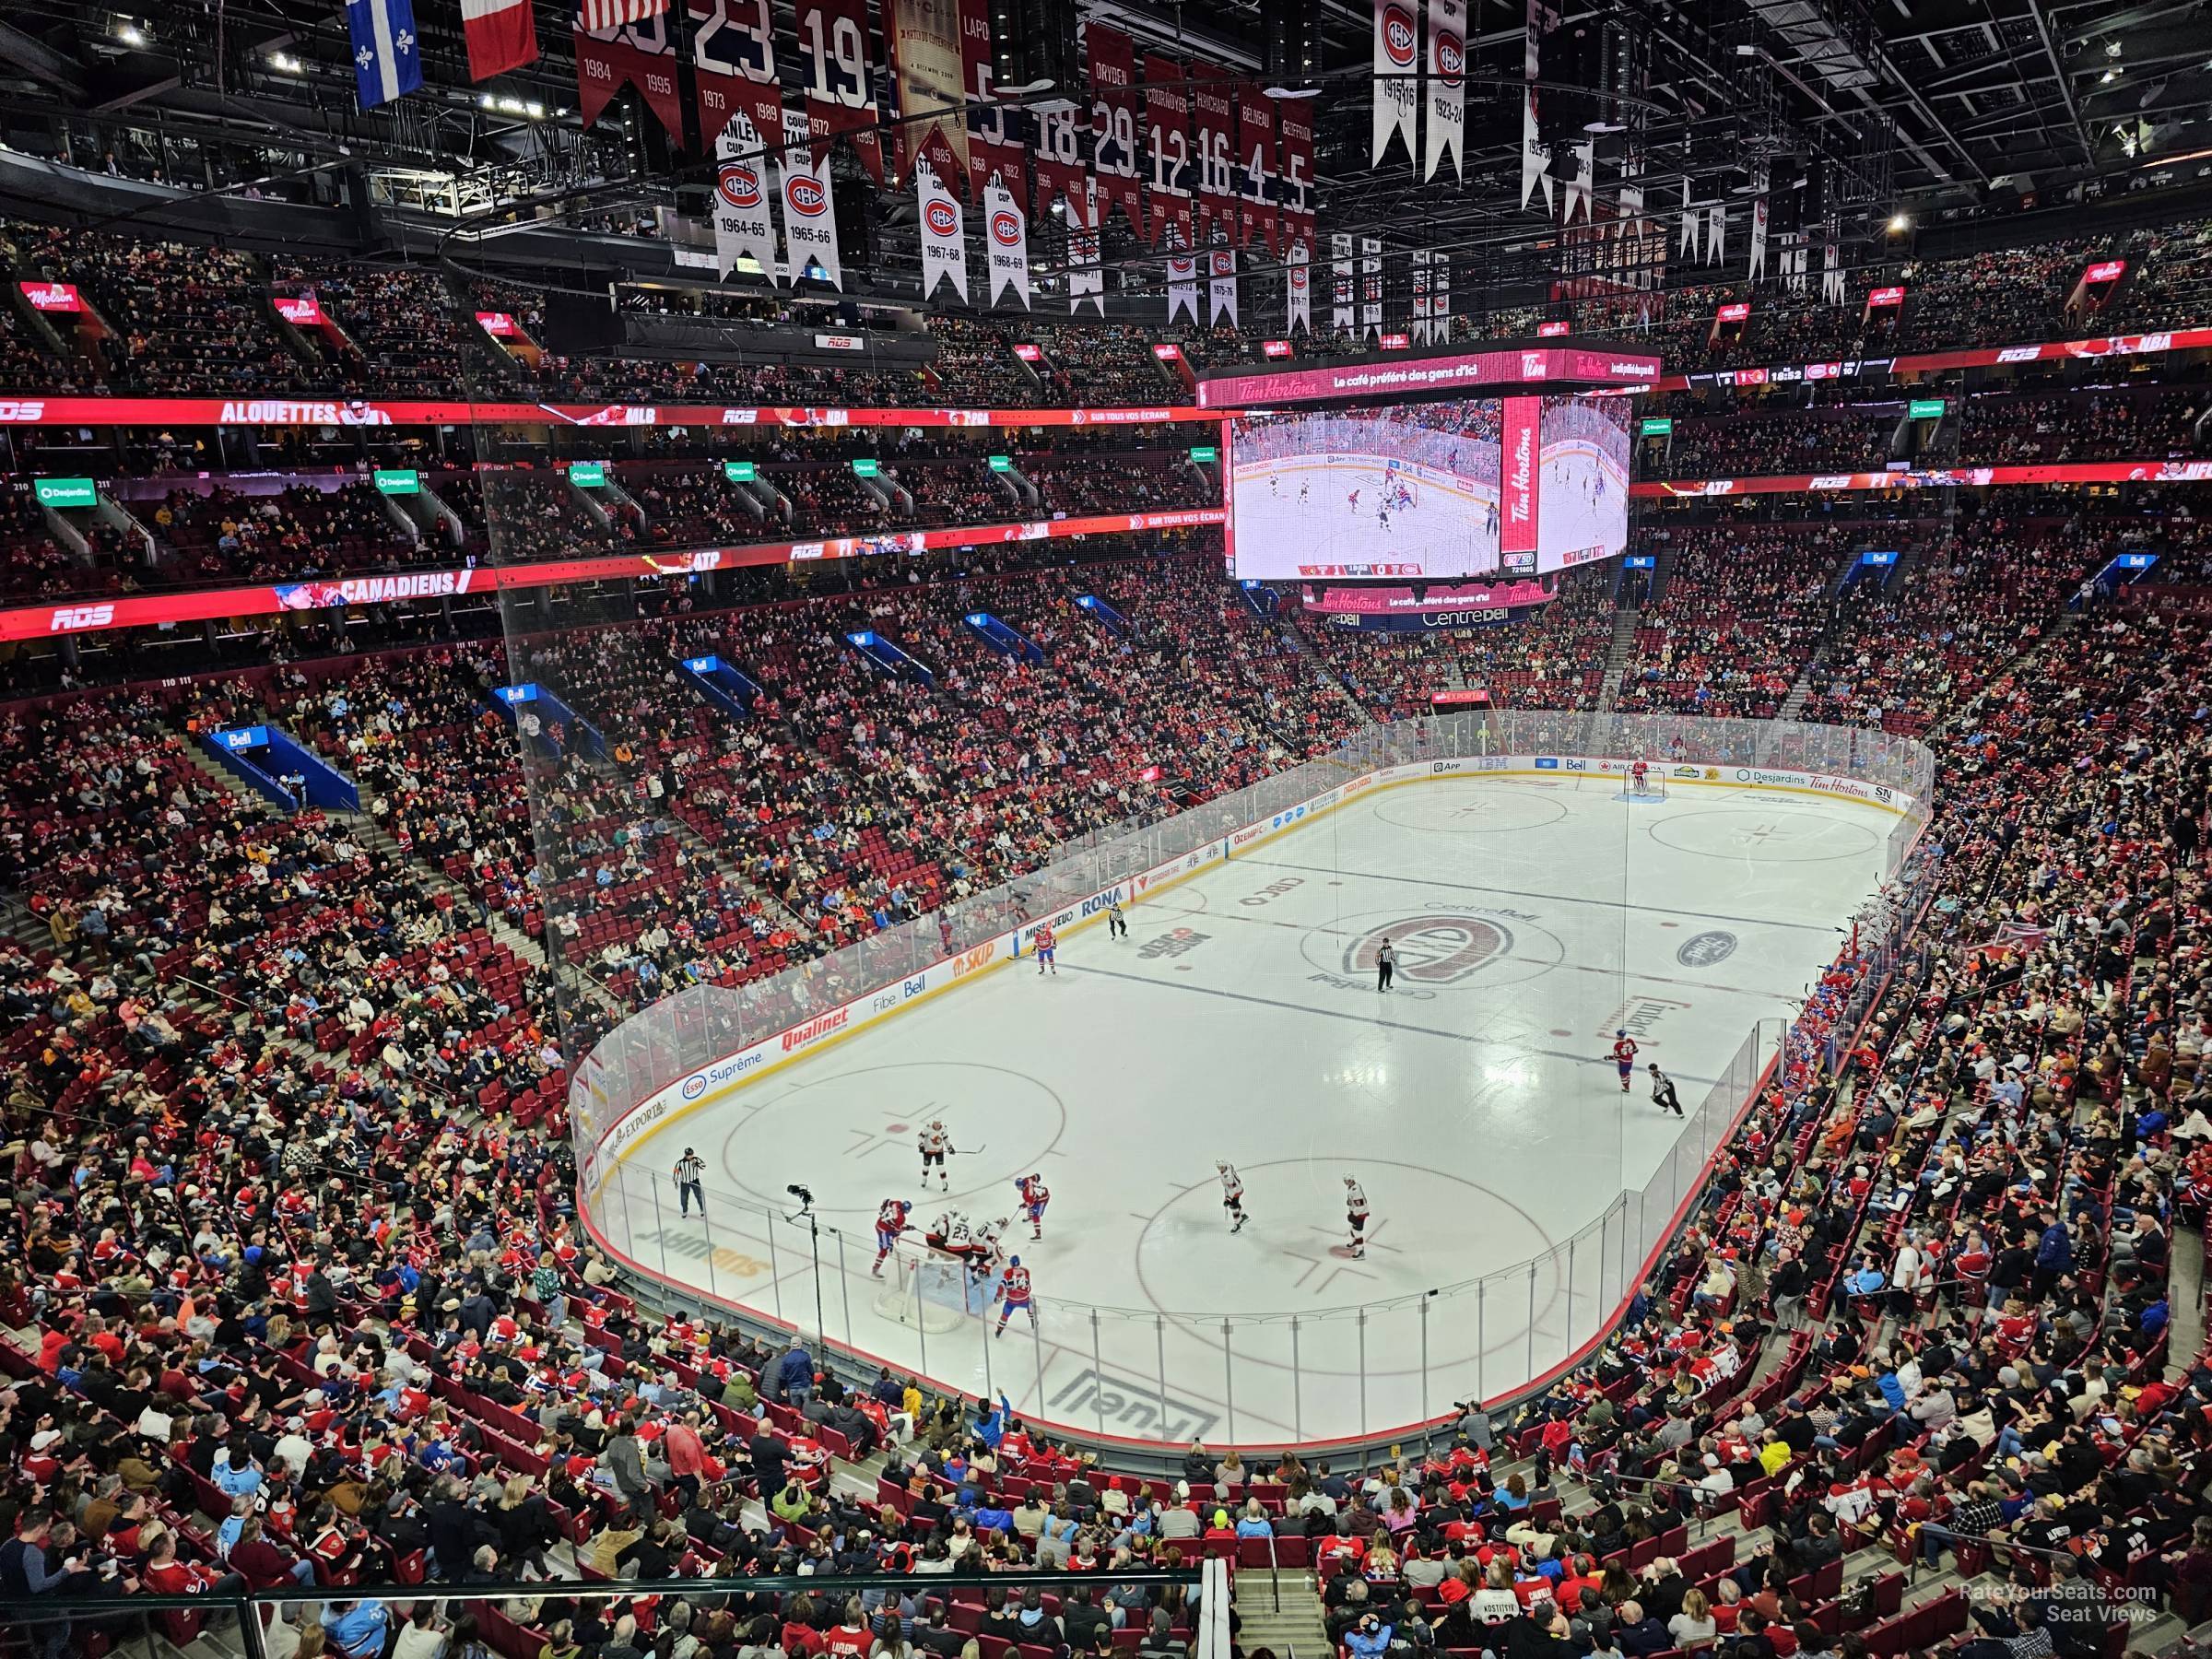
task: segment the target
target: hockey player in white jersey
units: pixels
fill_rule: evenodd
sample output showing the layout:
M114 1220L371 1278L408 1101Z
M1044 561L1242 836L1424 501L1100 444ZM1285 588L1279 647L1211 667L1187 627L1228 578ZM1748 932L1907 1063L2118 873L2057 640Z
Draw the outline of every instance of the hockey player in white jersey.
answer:
M1356 1177L1347 1174L1344 1178L1347 1226L1350 1233L1349 1253L1356 1259L1364 1258L1364 1236L1370 1213L1368 1201L1361 1185Z
M933 1166L940 1181L940 1191L948 1191L947 1156L952 1150L943 1121L933 1119L919 1133L917 1142L922 1162L922 1184L924 1192Z
M1247 1218L1243 1204L1243 1183L1234 1167L1226 1161L1217 1162L1217 1170L1222 1187L1224 1210L1233 1222L1230 1230L1233 1233L1241 1230Z

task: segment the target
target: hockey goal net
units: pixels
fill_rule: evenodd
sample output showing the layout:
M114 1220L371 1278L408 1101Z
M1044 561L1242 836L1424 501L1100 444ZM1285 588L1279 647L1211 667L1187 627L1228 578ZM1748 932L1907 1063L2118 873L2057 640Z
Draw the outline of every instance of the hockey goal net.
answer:
M1623 780L1627 793L1640 799L1665 799L1667 795L1667 782L1657 766L1652 766L1639 783L1632 775Z
M935 1335L958 1329L967 1318L982 1314L988 1306L989 1281L972 1277L965 1262L924 1245L901 1240L883 1265L872 1305L880 1317Z

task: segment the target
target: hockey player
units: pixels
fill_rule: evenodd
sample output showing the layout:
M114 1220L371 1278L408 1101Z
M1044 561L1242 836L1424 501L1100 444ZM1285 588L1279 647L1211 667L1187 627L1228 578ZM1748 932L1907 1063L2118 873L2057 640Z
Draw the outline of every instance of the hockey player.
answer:
M1039 974L1042 975L1049 969L1056 978L1056 935L1049 923L1039 926L1033 936L1033 947L1037 958Z
M1050 1198L1049 1190L1039 1173L1032 1173L1017 1181L1022 1213L1031 1225L1033 1240L1041 1240L1041 1218Z
M909 1216L912 1206L909 1202L897 1199L887 1199L881 1204L876 1226L876 1233L878 1251L872 1270L875 1276L881 1277L883 1265L901 1234L910 1230Z
M1033 1330L1036 1324L1030 1274L1018 1256L1011 1258L999 1285L999 1298L1003 1306L994 1336L1002 1336L1012 1313L1018 1308L1027 1311Z
M1617 1030L1615 1041L1610 1052L1618 1069L1622 1093L1630 1092L1630 1083L1639 1047L1624 1030Z
M1110 894L1107 900L1106 911L1110 938L1126 938L1128 932L1126 922L1117 895Z
M1641 758L1638 758L1631 764L1630 774L1632 793L1639 794L1645 794L1649 777L1649 763Z
M947 1209L934 1220L924 1232L924 1241L930 1248L941 1252L950 1252L956 1230L964 1241L967 1234L967 1222L961 1213L955 1209Z
M1244 1186L1233 1166L1225 1161L1217 1162L1217 1171L1222 1186L1224 1209L1232 1220L1231 1234L1241 1230L1247 1218L1242 1201Z
M1350 1233L1350 1253L1356 1259L1364 1258L1364 1234L1370 1212L1367 1199L1362 1187L1356 1177L1347 1174L1344 1178L1347 1226Z
M940 1191L948 1191L947 1155L952 1151L946 1128L941 1120L932 1119L918 1134L918 1146L922 1161L922 1185L925 1192L928 1177L934 1165L940 1181Z
M980 1283L991 1277L1005 1256L1001 1241L1010 1224L1008 1217L980 1222L974 1230L973 1241L968 1261L971 1278Z

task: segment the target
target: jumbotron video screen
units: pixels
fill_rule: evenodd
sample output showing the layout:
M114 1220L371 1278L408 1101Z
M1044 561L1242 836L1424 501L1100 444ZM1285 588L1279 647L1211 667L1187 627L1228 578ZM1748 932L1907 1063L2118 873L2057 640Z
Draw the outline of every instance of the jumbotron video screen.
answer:
M1434 579L1546 573L1619 554L1626 540L1630 447L1627 399L1563 396L1457 399L1369 409L1256 415L1231 421L1230 505L1235 575L1256 580L1395 578Z

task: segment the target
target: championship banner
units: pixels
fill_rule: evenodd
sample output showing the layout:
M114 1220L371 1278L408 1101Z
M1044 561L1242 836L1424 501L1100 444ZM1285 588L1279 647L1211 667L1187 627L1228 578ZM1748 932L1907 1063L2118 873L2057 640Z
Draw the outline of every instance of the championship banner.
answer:
M1179 252L1170 254L1165 263L1168 298L1168 320L1171 324L1175 322L1179 314L1187 313L1194 326L1198 324L1197 297L1197 276L1198 259L1195 254Z
M1416 159L1417 125L1420 97L1418 53L1419 28L1410 0L1374 0L1372 66L1373 72L1371 165L1380 165L1394 135L1401 135L1409 164Z
M1710 205L1707 212L1705 264L1709 266L1721 265L1724 259L1726 208L1724 203L1717 202Z
M579 87L578 112L582 125L591 127L624 84L633 84L672 140L680 144L683 130L676 51L665 10L640 19L595 30L582 28L581 13L573 40Z
M1753 205L1748 276L1755 281L1764 275L1767 260L1769 208L1768 190L1769 181L1768 163L1763 159L1756 163L1754 182L1757 194Z
M1257 83L1246 82L1240 88L1239 112L1239 190L1241 218L1236 241L1248 246L1256 235L1264 239L1271 253L1281 251L1281 227L1276 205L1275 178L1276 171L1275 100L1266 96Z
M1441 344L1449 342L1451 330L1450 288L1451 255L1447 251L1432 254L1430 279L1431 343Z
M716 135L717 174L712 216L718 276L725 278L742 257L753 260L771 285L780 280L781 269L767 186L768 162L747 110L740 105L729 112L728 124Z
M1845 296L1845 281L1838 239L1838 228L1832 220L1826 226L1823 273L1823 296L1830 305L1840 306L1843 304Z
M1230 248L1218 246L1210 251L1209 311L1209 326L1218 326L1225 316L1230 328L1237 327L1239 321L1236 253Z
M1415 344L1428 344L1430 337L1430 253L1424 249L1416 249L1411 253L1413 318L1410 332Z
M1348 334L1355 326L1354 294L1353 239L1348 233L1332 233L1331 238L1332 271L1332 328L1339 334Z
M794 286L806 276L823 281L842 292L841 269L830 185L830 159L825 151L810 148L811 130L808 113L800 110L784 112L786 146L781 158L780 174L786 255L786 279Z
M1140 191L1136 141L1136 110L1133 43L1128 34L1092 19L1084 25L1092 93L1093 174L1100 182L1110 208L1118 206L1139 240L1146 236L1145 211Z
M1585 218L1594 221L1594 140L1586 140L1571 146L1575 164L1575 174L1565 187L1561 225L1572 224L1578 205L1583 208Z
M962 61L967 92L971 199L979 200L994 175L1006 185L1025 215L1030 210L1024 144L1016 124L1020 112L1001 106L995 101L990 0L959 0Z
M845 133L872 178L881 183L885 176L868 43L867 0L796 0L795 29L807 74L806 111L814 160L824 159L830 139Z
M1088 182L1079 200L1069 202L1065 218L1069 266L1067 279L1070 315L1074 313L1088 302L1098 315L1103 317L1102 228L1103 205L1094 183Z
M1040 214L1048 210L1055 195L1068 202L1071 208L1084 200L1090 175L1083 153L1081 135L1088 131L1088 120L1078 124L1079 112L1065 106L1058 108L1039 107L1030 112L1036 121L1037 137L1033 159L1036 177L1033 206Z
M690 25L699 120L702 141L713 147L735 112L745 111L755 134L782 132L782 91L775 65L771 14L768 0L685 0Z
M1539 480L1538 474L1542 398L1517 395L1502 399L1500 553L1535 555L1538 549ZM1501 568L1512 570L1511 562Z
M1231 161L1235 151L1234 117L1230 77L1223 69L1200 61L1191 65L1194 142L1197 154L1196 216L1201 237L1214 225L1233 231L1238 220Z
M1360 328L1362 333L1380 331L1382 323L1383 284L1381 240L1373 238L1361 238L1361 301Z
M1691 181L1686 176L1679 182L1682 195L1677 252L1694 263L1698 251L1700 223L1698 216L1691 203Z
M986 187L982 199L985 218L990 304L997 305L1006 288L1014 288L1024 310L1030 309L1031 296L1028 257L1027 218L1002 182Z
M940 278L949 281L963 303L970 298L963 210L959 200L945 188L925 157L916 161L914 174L922 256L923 300L926 302L934 296Z
M1286 239L1313 244L1316 230L1314 205L1314 145L1312 100L1302 99L1277 100L1279 125L1278 152L1281 169L1278 189L1279 216Z
M1157 246L1166 228L1174 225L1187 246L1194 240L1192 192L1194 178L1189 128L1190 102L1181 62L1159 54L1147 54L1142 63L1146 123L1151 164L1149 240Z
M1523 126L1520 205L1525 210L1536 184L1542 184L1547 218L1554 204L1552 182L1548 171L1548 154L1540 138L1537 82L1540 76L1540 41L1543 35L1557 25L1557 18L1545 0L1528 0L1524 29Z
M966 188L969 172L968 128L965 111L967 80L961 59L961 27L959 0L883 0L882 19L892 72L892 87L900 122L895 141L896 172L903 176L917 156L928 155L943 181Z
M1428 123L1424 180L1434 179L1449 151L1455 178L1464 182L1464 145L1466 0L1428 0Z
M1286 268L1286 334L1294 335L1301 329L1311 337L1312 332L1311 318L1311 279L1309 245L1301 239L1292 241Z

